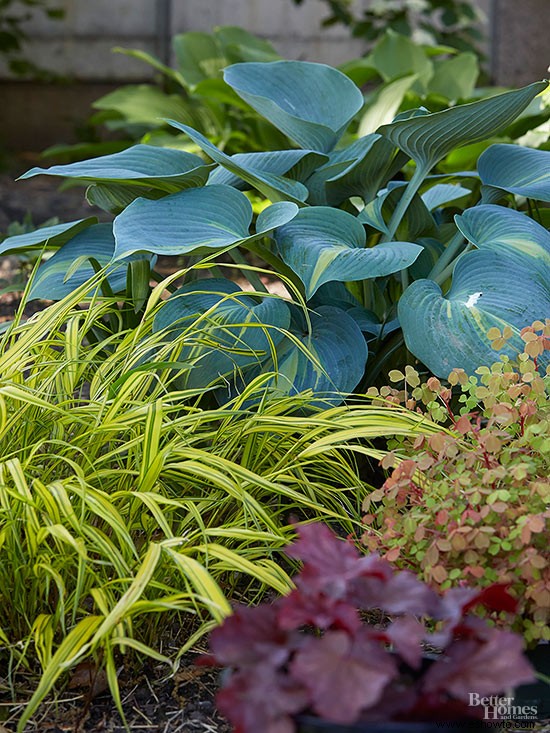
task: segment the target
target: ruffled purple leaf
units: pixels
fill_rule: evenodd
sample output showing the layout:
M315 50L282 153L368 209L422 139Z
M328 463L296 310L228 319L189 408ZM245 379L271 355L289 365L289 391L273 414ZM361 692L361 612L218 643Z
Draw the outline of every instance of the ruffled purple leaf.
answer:
M357 719L361 711L374 705L380 698L386 685L397 675L398 670L394 659L376 644L365 631L361 630L353 638L344 631L329 631L321 638L310 637L294 658L290 664L290 674L297 683L306 687L309 693L313 711L324 719L340 723L351 723Z

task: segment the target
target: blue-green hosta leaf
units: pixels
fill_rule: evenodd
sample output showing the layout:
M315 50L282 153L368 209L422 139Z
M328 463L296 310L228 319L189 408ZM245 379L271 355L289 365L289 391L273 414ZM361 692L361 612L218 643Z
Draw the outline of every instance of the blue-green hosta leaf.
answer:
M550 202L550 151L532 149L509 144L495 144L486 149L478 159L478 170L482 183L488 187L541 201Z
M86 199L91 206L96 206L109 213L118 214L137 198L144 198L155 199L162 198L167 192L154 188L146 188L130 185L107 183L109 184L100 184L96 183L88 187L86 191Z
M357 140L346 147L330 152L328 162L316 170L306 183L310 193L308 203L315 205L326 205L337 206L352 196L359 196L365 201L371 200L377 192L405 162L400 155L395 156L395 147L384 138L376 134L371 134Z
M392 242L365 249L366 237L364 227L358 219L347 212L329 207L310 207L300 210L294 219L274 232L278 251L282 259L298 276L304 284L307 298L311 297L322 284L331 281L353 281L382 276L396 272L412 264L423 248L408 242Z
M267 63L254 63L236 64L225 69L224 76L226 82L259 113L303 148L325 152L333 149L352 119L363 105L363 96L355 84L347 77L336 69L325 65L301 61L278 61Z
M106 182L111 181L118 184L151 186L171 190L202 186L206 181L212 166L208 166L198 156L179 150L139 144L118 153L69 164L53 166L47 169L33 168L20 177L24 179L41 174L60 176L77 179Z
M166 120L170 125L184 132L213 160L235 175L255 188L272 201L289 200L302 205L308 195L308 189L301 183L250 165L250 159L246 160L247 165L235 160L236 156L229 156L218 149L204 136L194 129L173 120Z
M429 169L456 147L481 141L502 131L524 110L532 99L546 88L548 82L537 82L523 88L478 101L446 109L441 111L391 123L380 128L379 132L406 153L422 168Z
M369 202L359 214L358 219L363 223L383 233L388 233L387 223L396 207L405 189L403 182L395 182L390 188L381 191L375 199ZM433 233L435 226L435 221L421 198L415 194L396 231L396 236L398 240L415 241L419 236Z
M66 243L48 260L40 265L32 284L29 299L59 300L66 296L93 276L95 271L89 259L95 260L103 268L111 263L115 244L111 224L103 223L94 225L80 232ZM116 293L125 289L128 260L109 268L107 280L112 291ZM79 259L82 263L73 271L74 265ZM130 257L130 259L142 259L144 255Z
M181 334L187 334L177 360L189 365L189 371L181 375L184 388L205 388L222 379L228 379L247 367L259 364L269 358L282 339L290 324L290 309L282 299L267 296L260 301L241 290L239 286L227 279L209 279L186 284L164 302L154 320L153 332L165 332L168 339L172 340Z
M328 160L328 156L313 151L301 150L279 150L263 152L234 154L231 158L232 163L237 167L255 172L259 177L264 173L280 176L286 176L292 180L304 181L321 165ZM241 190L245 190L251 186L239 176L223 167L219 167L212 171L208 180L208 185L215 184L231 185Z
M210 249L219 249L245 242L291 220L298 210L297 206L288 202L280 202L269 207L258 220L256 235L251 235L249 229L253 214L251 204L243 193L229 186L208 186L197 189L190 189L167 196L157 201L138 199L128 206L114 221L114 230L116 242L115 260L137 251L146 251L166 255L187 254L197 250Z
M31 232L5 238L0 244L0 254L6 254L26 251L43 247L44 245L48 247L59 247L83 230L97 222L96 217L90 217L85 219L39 228Z
M438 208L442 207L472 193L471 189L455 184L448 184L442 183L436 184L426 191L421 196L422 200L429 211L433 211Z
M514 210L494 205L481 205L466 210L462 215L455 217L456 224L467 240L480 249L490 250L498 253L503 252L524 258L532 258L533 264L540 262L550 266L550 234L546 229L524 214Z
M296 308L293 309L293 317L290 331L300 345L287 336L278 346L277 376L272 386L283 393L295 394L310 389L322 400L339 401L356 387L363 375L368 354L368 349L361 330L352 317L343 310L329 306L320 306L314 311L309 311L309 326L302 313ZM263 367L264 372L272 370L274 366L269 360Z
M322 285L308 302L308 307L315 311L321 306L332 306L343 310L355 320L361 331L378 337L383 330L385 336L400 327L397 319L382 324L375 313L364 308L361 304L346 287L344 283L332 281Z
M532 257L516 257L507 252L481 251L466 253L456 263L451 290L444 296L439 286L431 280L419 280L412 283L400 299L398 313L408 349L439 377L446 377L454 367L459 367L471 374L481 365L489 365L499 360L501 353L512 356L522 350L523 343L519 335L521 329L538 319L544 319L550 312L550 266L541 264L534 266ZM493 327L501 329L510 325L514 334L503 352L495 352L487 336L488 330Z

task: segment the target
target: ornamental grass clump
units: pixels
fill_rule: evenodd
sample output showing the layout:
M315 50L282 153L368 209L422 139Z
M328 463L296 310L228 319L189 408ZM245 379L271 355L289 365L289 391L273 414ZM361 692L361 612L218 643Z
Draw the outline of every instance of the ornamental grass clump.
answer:
M522 330L524 349L514 361L504 357L490 368L481 366L470 379L458 369L451 373L447 387L434 377L421 384L419 375L410 367L403 373L392 373L395 380L404 381L403 389L387 388L381 392L389 400L403 403L452 430L429 436L391 440L392 452L381 461L384 468L393 469L382 487L365 498L365 546L414 571L441 590L456 582L474 582L483 586L496 582L505 583L518 600L521 615L515 623L529 641L550 638L548 623L550 616L550 569L548 559L548 530L550 490L550 376L537 372L538 361L550 348L550 320ZM488 334L497 349L505 342L508 333L492 329Z
M372 488L359 470L359 458L380 459L383 453L371 445L377 436L439 429L437 425L406 409L366 404L323 411L312 407L312 393L268 399L266 375L260 376L227 406L204 409L204 388L174 390L171 353L202 334L189 329L167 344L151 331L164 285L155 288L134 325L124 325L124 304L98 293L99 274L94 280L23 323L21 311L0 341L0 677L25 706L17 728L22 732L42 701L83 663L104 671L116 705L123 712L117 672L122 664L130 671L147 656L173 670L184 652L230 612L229 600L235 596L253 602L267 592L285 592L292 586L279 555L293 533L288 514L334 520L349 533L360 525L362 497ZM165 636L174 625L179 631L177 640ZM143 364L143 353L154 353L153 361ZM175 643L181 651L168 656ZM87 296L88 308L78 305Z

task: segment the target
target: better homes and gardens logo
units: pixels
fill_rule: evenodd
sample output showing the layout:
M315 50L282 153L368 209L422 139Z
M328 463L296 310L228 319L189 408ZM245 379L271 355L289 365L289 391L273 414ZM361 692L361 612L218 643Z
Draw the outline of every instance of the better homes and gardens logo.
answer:
M523 721L535 721L537 718L538 710L536 705L525 705L515 704L514 697L507 697L493 696L483 697L476 693L469 693L469 707L483 707L483 720L488 721L497 721L501 723L508 721L512 721L517 724Z

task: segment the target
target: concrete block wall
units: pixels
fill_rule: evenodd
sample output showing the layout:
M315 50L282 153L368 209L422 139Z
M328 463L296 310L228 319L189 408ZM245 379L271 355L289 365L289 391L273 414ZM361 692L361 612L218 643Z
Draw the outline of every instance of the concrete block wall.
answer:
M299 7L289 0L49 0L52 6L64 7L64 21L50 21L39 11L25 27L30 39L26 47L27 55L43 67L79 80L98 82L144 80L152 77L152 71L145 65L124 55L110 53L114 46L137 48L161 55L168 61L169 38L175 33L190 30L208 30L217 25L239 25L254 33L269 38L283 56L338 64L361 53L364 47L360 39L351 39L346 28L341 26L321 29L321 22L327 13L326 4L317 0L305 0ZM491 69L495 84L518 85L543 77L550 63L550 0L475 0L489 19ZM373 0L355 0L357 11L365 7ZM7 77L6 70L0 66L0 79Z
M28 56L42 67L70 77L72 83L56 88L14 81L0 65L0 136L8 148L18 149L22 147L38 149L50 144L74 139L74 126L89 116L89 100L120 84L150 80L155 73L148 65L124 55L110 52L114 46L142 49L170 62L170 39L173 34L190 30L208 30L217 25L239 25L252 32L270 39L282 56L337 64L359 55L363 49L363 42L349 37L348 29L338 26L321 29L321 21L327 13L326 4L317 0L305 0L300 7L288 0L49 0L52 7L64 7L64 21L52 21L37 12L25 28L29 38L26 50ZM545 77L550 60L550 0L475 0L489 20L491 46L489 55L493 79L497 84L517 86ZM355 0L358 10L373 0Z

